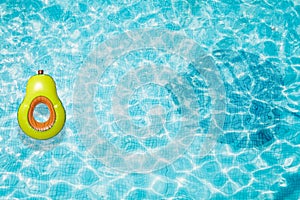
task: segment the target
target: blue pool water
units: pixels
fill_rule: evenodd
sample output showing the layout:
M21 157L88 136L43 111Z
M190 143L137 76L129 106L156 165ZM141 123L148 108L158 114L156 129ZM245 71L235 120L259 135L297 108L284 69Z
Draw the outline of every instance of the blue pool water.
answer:
M32 0L24 1L0 0L0 116L0 199L239 199L300 199L300 111L299 100L300 90L300 1L253 0L187 1L178 0L149 2L138 0L120 2L87 0L78 1ZM34 140L25 135L18 126L17 110L24 97L27 80L41 68L56 80L58 94L66 109L67 119L63 131L54 138L43 141ZM46 120L49 114L44 105L36 108L34 115L38 121Z

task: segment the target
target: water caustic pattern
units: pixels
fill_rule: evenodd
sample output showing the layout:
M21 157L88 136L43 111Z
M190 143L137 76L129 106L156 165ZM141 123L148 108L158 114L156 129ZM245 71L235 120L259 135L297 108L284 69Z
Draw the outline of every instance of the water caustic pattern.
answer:
M75 85L77 89L74 94L74 113L82 133L82 140L90 151L108 166L124 171L144 172L153 171L171 163L188 148L194 137L203 137L204 141L199 148L199 156L206 153L208 149L212 148L217 136L222 132L225 111L224 88L221 83L220 76L211 60L201 52L201 48L196 43L180 34L159 30L145 30L141 31L128 32L105 42L91 55L86 67L79 73L79 79ZM212 118L206 134L200 124L208 117ZM169 54L178 54L183 58L174 58L170 55L160 55L159 50ZM138 49L146 49L151 47L158 49L140 53L134 51ZM211 104L212 109L209 116L207 109L210 109L204 104ZM97 108L93 109L92 103L95 96ZM200 76L206 78L207 86L200 80ZM186 63L180 59L188 59L192 64ZM207 91L210 100L202 95ZM112 63L114 59L119 57L120 61ZM94 109L99 117L98 123L95 114ZM98 95L94 95L97 90L98 86ZM135 151L127 155L128 151ZM125 54L124 58L119 56ZM90 76L92 72L94 76Z
M299 101L300 65L300 6L298 1L280 1L268 0L256 1L228 0L212 1L126 1L122 3L115 1L42 1L36 0L24 1L0 0L0 161L0 199L298 199L300 195L299 184L300 151L299 147L300 113ZM26 81L39 69L43 69L56 80L58 94L61 98L67 113L66 123L61 133L55 137L44 141L39 141L29 138L19 129L16 113L25 93ZM34 116L42 120L47 120L47 110L37 106Z

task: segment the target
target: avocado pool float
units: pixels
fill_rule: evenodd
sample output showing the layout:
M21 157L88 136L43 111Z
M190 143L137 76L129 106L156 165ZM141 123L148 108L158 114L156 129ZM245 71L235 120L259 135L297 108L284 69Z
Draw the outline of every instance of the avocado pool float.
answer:
M32 76L29 80L27 84L25 97L19 108L18 113L18 119L19 125L24 132L29 136L33 138L43 140L51 138L58 134L64 126L66 116L64 108L57 94L56 90L56 86L54 81L51 76L43 74L43 70L39 70L37 75ZM45 104L48 108L50 115L47 121L43 122L39 122L34 118L33 114L35 107L39 104Z

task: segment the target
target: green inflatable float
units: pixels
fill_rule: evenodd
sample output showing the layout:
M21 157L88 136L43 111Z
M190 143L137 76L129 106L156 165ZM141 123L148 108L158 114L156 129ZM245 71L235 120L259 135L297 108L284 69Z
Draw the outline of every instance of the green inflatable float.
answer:
M56 86L54 81L51 76L43 74L43 70L39 70L37 75L32 76L29 80L27 84L25 97L19 108L18 113L18 121L19 125L24 132L29 136L33 138L43 140L51 138L58 134L62 129L64 125L66 116L64 108L57 94L56 90ZM50 115L47 121L41 122L37 121L34 117L33 114L35 107L39 104L45 104L48 108Z

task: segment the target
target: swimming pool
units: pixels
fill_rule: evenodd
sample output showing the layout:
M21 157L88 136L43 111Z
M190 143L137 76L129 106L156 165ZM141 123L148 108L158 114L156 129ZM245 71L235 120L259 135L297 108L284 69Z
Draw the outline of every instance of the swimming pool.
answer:
M116 1L96 1L92 0L74 1L35 0L25 1L0 0L0 72L1 76L0 101L0 199L298 199L300 195L299 150L300 114L299 100L300 38L300 1L244 1L240 0L200 1L156 1L149 2L138 0L120 2ZM66 109L67 119L63 131L54 138L43 141L31 139L20 130L17 120L17 110L24 97L27 80L41 68L56 80L58 94ZM43 107L36 110L36 118L45 119L48 110Z

